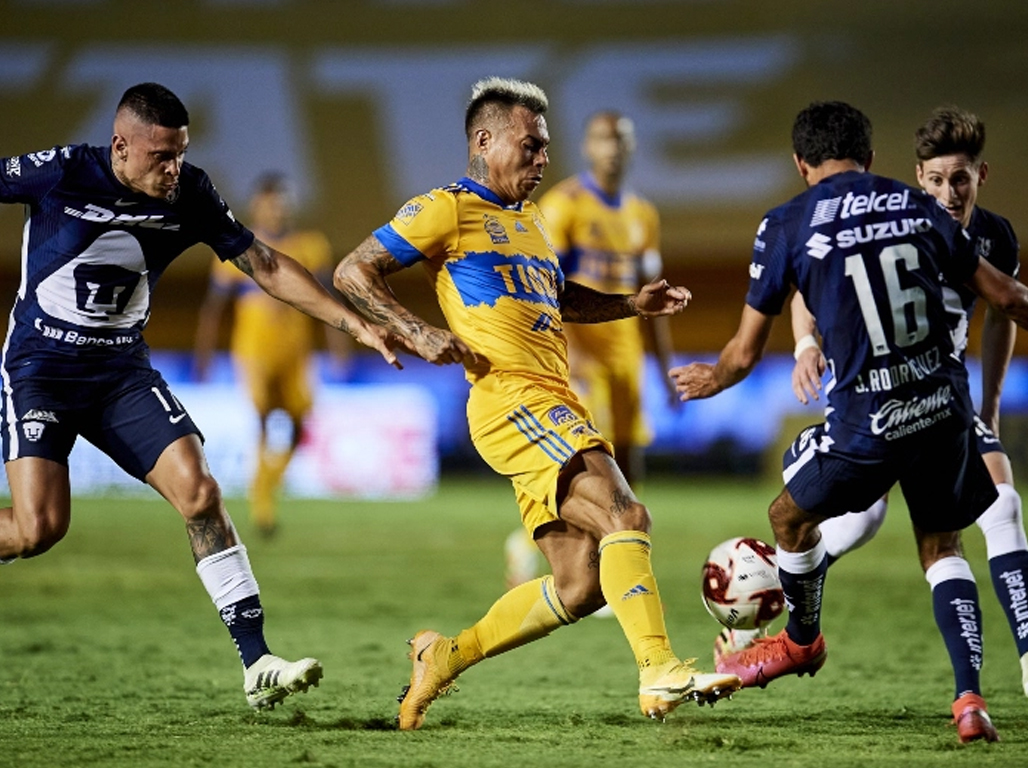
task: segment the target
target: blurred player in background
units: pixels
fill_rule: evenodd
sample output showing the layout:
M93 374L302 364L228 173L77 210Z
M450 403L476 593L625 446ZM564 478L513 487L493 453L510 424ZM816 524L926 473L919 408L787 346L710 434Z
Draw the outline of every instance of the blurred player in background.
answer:
M276 498L289 462L302 436L304 419L313 401L309 379L315 340L316 321L268 295L231 264L215 258L212 264L210 286L199 316L195 354L198 377L204 379L217 339L220 320L229 301L236 300L231 339L231 353L239 376L243 379L261 423L257 462L249 494L251 521L262 535L272 535L277 529ZM320 231L292 229L294 206L285 177L271 172L260 178L250 202L251 231L265 244L289 255L326 285L331 278L332 260L330 243ZM346 335L324 325L327 347L337 361L345 358L347 351ZM277 410L285 412L291 426L287 437L280 430L269 430L269 417Z
M636 142L634 126L629 118L613 110L594 113L587 122L582 152L590 170L562 181L538 201L565 278L605 293L631 294L661 275L659 216L656 207L622 185ZM642 448L651 440L643 414L642 387L647 343L657 356L661 371L670 369L672 352L668 317L650 319L630 318L621 322L586 325L573 324L566 327L572 387L595 418L598 429L612 440L615 460L627 482L634 488L641 477L643 464ZM536 577L539 564L538 549L522 528L510 535L506 544L507 582L509 587ZM678 403L674 387L667 377L661 377L671 403Z
M734 675L702 674L676 657L670 646L650 557L650 512L637 501L612 456L611 444L593 427L590 415L570 389L564 324L672 314L684 309L689 292L656 280L632 295L606 294L564 279L537 206L526 200L540 183L548 161L547 96L533 83L492 78L476 83L464 118L469 155L466 178L408 201L388 224L378 229L336 267L335 284L365 315L405 338L418 354L435 364L463 363L471 386L467 411L472 440L484 460L513 483L524 524L533 534L554 572L511 589L473 626L450 638L425 629L411 639L412 676L400 704L399 727L405 731L420 728L431 702L451 689L458 674L485 659L532 642L610 603L635 655L639 673L639 705L645 715L660 719L685 700L714 701L733 692L740 682ZM388 286L387 276L419 262L425 267L451 331L430 326L399 303Z
M979 674L982 657L981 615L976 586L961 549L959 531L979 518L999 497L977 448L966 368L959 359L950 326L947 286L966 284L1024 326L1028 326L1028 289L981 258L965 231L932 197L907 185L866 172L873 158L870 123L860 111L840 102L814 103L798 115L793 130L794 161L809 190L770 212L760 224L754 246L750 286L739 329L714 365L697 363L670 371L684 400L709 397L743 379L759 361L775 318L795 284L812 312L834 380L827 393L826 423L805 429L784 456L785 488L769 509L789 616L785 629L771 638L757 638L749 648L721 655L716 668L740 675L744 686L761 686L785 674L815 674L826 661L826 645L820 627L822 591L829 562L819 523L874 503L899 481L911 515L923 566L932 589L934 611L956 675L956 694L951 708L961 741L998 739L981 696Z
M164 270L186 248L201 241L254 280L264 291L378 349L389 362L396 362L388 332L368 324L333 298L300 264L255 238L232 214L203 170L183 161L189 143L187 110L170 90L152 82L128 88L117 107L110 147L75 145L0 159L0 202L26 205L21 283L9 322L3 357L2 448L13 506L0 509L0 562L43 554L61 540L70 528L71 504L68 457L78 435L90 441L127 472L157 490L184 518L198 574L238 649L244 668L244 692L251 707L269 707L322 678L321 664L311 657L292 663L271 654L264 637L264 614L247 553L226 511L217 481L209 473L199 430L151 362L142 331L150 315L150 293Z
M1014 489L1011 463L999 439L999 413L1003 384L1013 350L1016 325L994 307L987 304L981 338L982 370L981 408L974 418L977 445L1000 497L975 521L985 536L992 584L1012 630L1020 661L1023 691L1028 695L1028 541L1025 536L1020 495ZM951 106L937 109L915 133L916 175L920 186L939 201L968 232L979 256L1005 274L1016 277L1019 271L1019 243L1008 220L977 205L978 188L986 182L989 166L984 160L985 126L977 116ZM793 388L801 402L817 398L826 364L814 334L814 320L798 295L793 302L794 333L797 341ZM876 534L885 518L887 499L882 498L865 511L843 515L822 523L821 530L830 563L867 542ZM957 284L943 288L955 347L963 360L969 323L978 296L966 286ZM737 650L747 642L746 633L721 638L720 645ZM934 588L936 574L930 571L927 575Z

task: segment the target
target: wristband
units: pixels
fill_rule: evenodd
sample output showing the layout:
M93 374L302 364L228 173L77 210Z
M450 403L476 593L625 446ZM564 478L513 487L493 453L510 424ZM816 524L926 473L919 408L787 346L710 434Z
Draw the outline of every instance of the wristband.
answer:
M794 351L794 359L797 361L802 353L809 348L818 348L819 344L816 338L811 333L797 340Z

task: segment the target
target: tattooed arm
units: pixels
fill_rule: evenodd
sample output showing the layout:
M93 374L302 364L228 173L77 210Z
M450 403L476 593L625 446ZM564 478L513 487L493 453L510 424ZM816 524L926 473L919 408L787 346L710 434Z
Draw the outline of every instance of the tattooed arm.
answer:
M400 344L383 329L370 325L362 318L335 300L310 272L292 258L255 239L252 245L231 262L254 280L265 292L304 313L333 327L348 333L361 343L377 350L390 365L402 368L393 350Z
M438 365L453 363L475 362L475 356L463 341L447 330L431 326L397 301L385 278L405 267L387 250L375 236L371 235L339 263L334 274L334 286L368 319L404 339L410 348L426 360Z
M565 282L564 289L560 296L561 313L564 321L579 323L596 323L616 320L638 315L645 318L676 314L684 309L692 295L686 288L670 286L666 280L658 279L643 286L636 295L609 294L594 290L572 281Z

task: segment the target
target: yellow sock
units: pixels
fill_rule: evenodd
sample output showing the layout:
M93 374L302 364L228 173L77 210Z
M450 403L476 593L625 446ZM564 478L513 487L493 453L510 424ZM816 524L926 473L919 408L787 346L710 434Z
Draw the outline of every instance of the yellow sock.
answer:
M642 531L622 531L604 537L599 543L600 561L600 583L603 594L619 622L631 646L641 673L662 666L675 659L666 631L662 607L650 558L650 537Z
M271 529L275 524L275 498L292 455L292 451L271 451L262 445L259 452L257 469L252 482L250 495L251 507L251 518L257 526Z
M450 671L456 675L485 658L497 655L546 636L555 629L578 621L562 604L555 590L553 576L549 575L522 584L505 593L474 626L461 632L451 640L449 658Z

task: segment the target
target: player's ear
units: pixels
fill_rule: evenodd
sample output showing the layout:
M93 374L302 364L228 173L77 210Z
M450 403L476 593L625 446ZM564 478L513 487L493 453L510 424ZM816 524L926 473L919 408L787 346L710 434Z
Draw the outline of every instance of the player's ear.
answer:
M922 189L925 187L924 178L924 173L922 163L918 162L915 166L915 173L918 184Z
M112 151L122 160L127 159L127 141L124 136L116 133L112 137Z
M985 184L988 174L988 162L983 161L980 166L978 170L978 185L981 186Z
M869 171L873 163L875 155L874 150L871 150L867 157L867 158L864 164L864 170Z
M472 143L472 149L481 152L486 150L491 140L491 133L488 129L480 128L475 131Z

